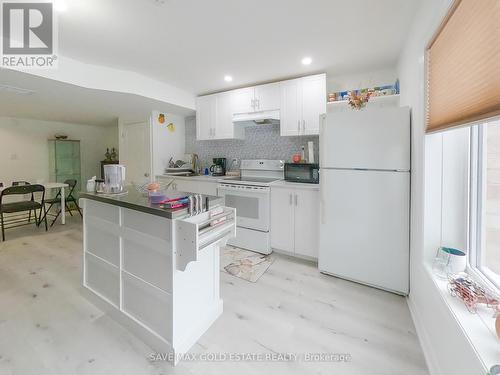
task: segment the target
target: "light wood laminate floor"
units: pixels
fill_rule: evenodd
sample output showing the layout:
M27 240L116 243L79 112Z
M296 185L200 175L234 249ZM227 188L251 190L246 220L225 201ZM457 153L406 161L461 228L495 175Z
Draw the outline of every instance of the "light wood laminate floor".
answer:
M352 359L348 362L309 362L302 360L283 362L220 362L186 361L173 368L167 362L150 362L151 349L85 299L81 285L81 259L82 245L81 222L79 218L69 218L66 226L56 225L48 233L28 227L7 231L7 241L0 244L0 374L32 375L77 374L188 374L192 375L255 374L318 374L423 375L428 373L405 299L388 293L320 274L314 264L277 255L274 263L257 283L251 283L221 272L221 294L224 301L224 313L193 348L192 353L294 353L300 356L309 353L348 353Z

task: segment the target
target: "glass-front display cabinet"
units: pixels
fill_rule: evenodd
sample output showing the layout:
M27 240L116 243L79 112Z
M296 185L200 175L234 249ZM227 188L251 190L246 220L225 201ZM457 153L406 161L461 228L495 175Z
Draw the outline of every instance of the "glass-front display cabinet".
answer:
M81 168L80 145L80 140L49 140L49 166L50 170L49 175L50 181L61 182L70 179L75 179L77 182L74 192L75 192L74 196L77 197L78 193L81 189Z

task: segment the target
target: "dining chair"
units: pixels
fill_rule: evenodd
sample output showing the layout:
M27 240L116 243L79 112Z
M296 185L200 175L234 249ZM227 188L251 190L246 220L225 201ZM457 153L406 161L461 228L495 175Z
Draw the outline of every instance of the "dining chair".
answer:
M21 186L30 185L30 183L26 181L13 181L12 184L12 186ZM28 222L32 221L31 220L31 210L29 211ZM34 198L33 193L31 196L31 199L33 202Z
M81 217L83 217L81 210L78 204L77 199L73 196L74 190L77 184L77 179L68 179L63 182L69 186L68 194L65 197L65 207L72 217L73 216L72 211L68 203L71 202L74 204ZM60 189L54 198L48 199L44 203L49 204L49 208L47 209L47 213L49 213L52 207L56 204L60 204L61 200L61 191ZM53 220L50 225L52 227L57 219L61 213L61 210L59 209Z
M5 188L0 193L0 222L2 234L2 241L5 241L5 229L7 229L30 224L30 217L27 223L21 224L25 221L25 217L14 217L7 221L4 214L11 214L29 211L29 212L33 211L35 218L35 224L38 228L42 221L43 213L46 213L45 204L45 186L36 184L32 185L28 184L29 185L18 185ZM28 200L23 200L10 203L4 203L4 197L15 195L26 195L31 193L32 199ZM41 193L41 197L40 202L34 199L36 193ZM45 218L45 229L47 232L48 228L46 217ZM41 211L37 217L37 210Z

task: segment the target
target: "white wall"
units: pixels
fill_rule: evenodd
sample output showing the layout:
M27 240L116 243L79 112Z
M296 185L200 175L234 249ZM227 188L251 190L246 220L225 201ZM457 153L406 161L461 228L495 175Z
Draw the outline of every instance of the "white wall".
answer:
M364 88L368 88L385 85L394 84L398 76L398 71L396 67L391 67L389 68L354 74L340 75L328 75L327 80L327 92L332 92L345 91Z
M195 109L195 95L172 85L152 79L143 75L130 71L90 64L86 64L70 58L59 56L58 69L32 69L28 73L88 88L128 93L139 95L189 109Z
M156 175L163 174L165 169L168 165L168 160L172 157L176 160L184 160L185 146L186 142L185 137L185 118L176 114L166 113L164 124L160 124L157 119L160 112L156 111L152 115L151 123L152 127L153 163L153 174ZM169 131L167 127L168 123L173 123L175 127L175 131L173 132Z
M48 139L53 139L55 133L65 133L70 139L81 140L81 165L82 181L85 181L94 175L100 175L100 161L104 159L104 155L108 146L118 148L118 126L102 127L87 125L63 123L26 119L19 119L0 117L0 181L9 186L12 181L19 180L35 181L40 180L49 181L49 156Z
M425 162L425 105L425 61L424 56L426 46L449 8L452 0L422 0L419 10L398 64L398 71L401 87L401 105L409 105L412 109L412 206L411 229L411 275L409 304L428 363L432 375L451 374L485 374L485 368L434 284L426 267L440 243L441 235L436 234L436 226L440 227L441 217L424 215L431 208L440 203L436 188L431 190L432 181L426 181L424 177L424 165L429 169L429 173L440 174L441 156L439 152L439 137L428 138L428 158ZM427 198L424 192L424 186L428 194Z

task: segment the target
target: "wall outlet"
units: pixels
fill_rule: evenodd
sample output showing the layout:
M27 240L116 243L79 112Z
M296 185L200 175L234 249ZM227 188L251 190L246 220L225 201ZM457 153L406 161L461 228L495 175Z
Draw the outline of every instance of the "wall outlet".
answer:
M10 160L18 160L19 158L17 153L12 153L10 156Z

